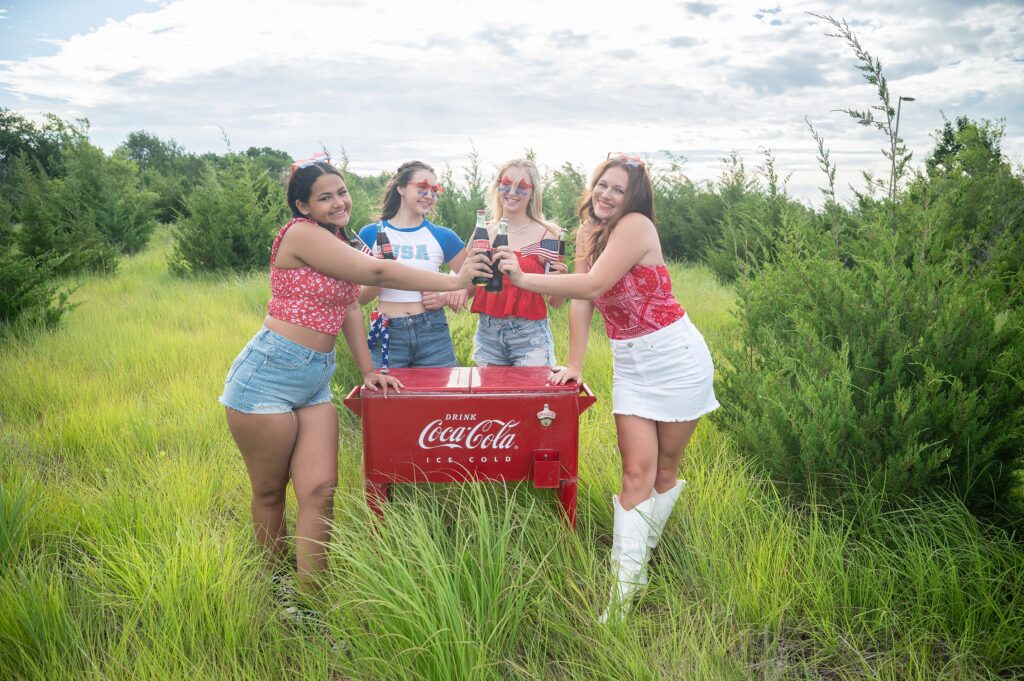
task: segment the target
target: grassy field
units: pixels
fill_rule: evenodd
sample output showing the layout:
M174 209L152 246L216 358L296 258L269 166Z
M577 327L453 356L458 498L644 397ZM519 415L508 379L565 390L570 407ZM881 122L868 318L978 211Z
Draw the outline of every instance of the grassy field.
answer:
M216 400L229 362L259 326L268 295L265 275L182 281L167 273L168 236L162 231L145 254L124 262L116 277L85 279L74 296L81 303L59 331L6 340L0 355L0 679L987 679L1024 678L1024 551L975 523L957 504L935 504L896 515L876 513L858 536L819 508L794 509L749 468L714 423L728 417L728 404L699 427L683 467L689 485L663 539L644 600L627 624L607 627L594 623L607 593L612 493L617 489L618 460L609 408L611 361L602 330L595 326L585 377L601 401L583 416L579 532L563 531L553 496L514 485L400 487L383 523L373 522L362 501L359 422L343 409L336 529L330 548L331 578L311 604L322 611L334 638L347 640L352 656L331 649L324 637L280 624L249 522L247 477ZM733 341L732 295L705 270L672 267L675 290L713 349ZM474 317L452 316L458 358L468 365ZM342 347L334 394L339 399L358 379ZM566 353L565 310L553 317L559 358Z

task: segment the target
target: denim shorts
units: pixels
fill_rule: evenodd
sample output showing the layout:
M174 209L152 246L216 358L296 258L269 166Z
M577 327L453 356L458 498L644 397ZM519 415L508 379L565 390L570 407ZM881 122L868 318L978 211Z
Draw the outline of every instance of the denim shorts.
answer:
M478 366L553 366L555 362L553 338L550 329L548 319L532 320L515 317L500 318L480 313L473 344L473 361Z
M692 421L719 407L713 388L714 369L711 355L705 341L687 314L679 320L647 335L625 340L610 340L613 358L613 414L632 415L656 421L671 422Z
M242 351L230 366L219 403L240 412L261 414L286 413L301 408L331 401L330 380L335 370L335 353L315 351L286 338L263 326Z
M398 317L389 317L389 368L397 368L453 367L457 364L447 318L443 309L427 311L416 315L405 315ZM375 368L381 368L381 345L377 342L371 350L371 357Z

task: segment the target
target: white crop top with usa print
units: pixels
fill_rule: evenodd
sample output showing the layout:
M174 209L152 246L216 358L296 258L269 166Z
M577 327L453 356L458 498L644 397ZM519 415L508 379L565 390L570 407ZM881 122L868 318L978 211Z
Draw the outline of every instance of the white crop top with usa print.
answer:
M408 228L395 227L387 220L382 220L385 232L391 242L396 259L404 265L435 272L439 271L441 265L449 262L463 250L464 244L454 231L446 227L435 225L425 219L419 226ZM420 302L422 298L420 291L410 291L382 288L378 297L380 301L401 303ZM361 241L371 250L375 247L378 222L363 227L358 234Z

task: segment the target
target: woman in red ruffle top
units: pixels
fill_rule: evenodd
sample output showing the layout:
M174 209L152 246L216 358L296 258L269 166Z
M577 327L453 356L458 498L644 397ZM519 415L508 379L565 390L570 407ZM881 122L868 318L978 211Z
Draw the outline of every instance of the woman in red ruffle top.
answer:
M565 299L559 296L547 296L517 287L505 279L500 292L487 291L484 287L470 286L469 294L474 296L471 311L479 315L473 345L473 361L478 366L551 366L555 364L553 340L548 320L547 306L560 307ZM562 235L558 227L544 219L539 172L534 163L526 159L517 159L508 162L500 169L489 192L491 213L494 219L488 226L492 243L498 221L503 218L508 221L508 242L524 272L561 274L568 270L556 247Z

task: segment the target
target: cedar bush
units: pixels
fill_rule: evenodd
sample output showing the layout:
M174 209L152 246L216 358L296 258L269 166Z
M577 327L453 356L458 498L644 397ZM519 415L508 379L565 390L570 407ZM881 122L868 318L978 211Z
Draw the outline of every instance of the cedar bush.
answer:
M114 151L114 157L133 161L139 169L139 180L143 188L156 194L154 209L156 220L165 223L173 222L185 213L185 198L192 192L203 176L203 170L209 161L189 152L172 139L164 140L144 130L130 132L125 141ZM254 155L251 148L246 155Z
M589 178L579 169L568 162L544 175L544 182L543 206L546 218L558 225L567 236L567 248L574 248L573 237L569 236L574 233L579 224L578 203L585 190Z
M1024 302L1024 179L1013 172L1013 168L1001 149L1004 132L1002 124L989 121L975 122L961 115L953 125L949 120L935 133L936 145L926 161L926 174L918 175L908 187L903 211L907 219L914 222L914 233L919 241L917 257L932 257L938 253L956 252L964 254L973 273L987 281L990 301L997 306L1015 307Z
M208 167L202 182L185 202L187 216L178 221L172 229L174 246L169 262L171 271L182 276L206 272L243 271L267 267L273 238L290 215L283 186L271 177L259 163L245 156L233 154L227 157L220 168Z
M431 220L437 224L445 226L456 232L466 242L475 224L477 210L486 209L486 188L491 178L486 176L481 168L478 151L474 147L467 156L468 165L463 168L464 183L457 183L451 168L446 166L440 173L439 180L446 190L438 198ZM380 205L379 197L376 205Z
M938 494L954 494L974 513L1009 527L1021 525L1020 499L1015 496L1024 462L1024 315L993 306L987 299L987 282L976 277L956 257L923 262L906 256L889 227L868 228L852 264L793 239L782 242L776 262L768 263L755 277L739 279L741 344L725 349L719 392L728 414L719 423L733 434L742 449L792 492L854 511L865 489L897 506L902 499Z
M61 178L50 179L42 167L31 167L26 159L19 158L14 164L8 180L15 198L15 219L21 226L14 233L16 246L22 255L35 261L61 258L53 274L61 275L83 271L98 272L112 272L117 266L119 258L116 247L101 233L97 224L96 211L90 201L85 200L74 190L82 188L75 182L66 182Z
M156 194L142 189L139 184L137 166L122 158L109 158L82 135L70 138L63 150L64 172L60 176L50 177L40 163L23 156L14 161L8 176L8 191L14 199L16 221L22 225L15 239L22 254L40 260L62 257L58 272L63 274L81 271L111 272L116 268L120 255L138 252L145 246L156 224L154 213Z
M728 411L722 422L749 455L795 495L830 504L851 517L870 517L863 505L876 498L893 508L910 499L941 495L959 498L971 512L1014 530L1024 527L1021 490L1024 461L1024 318L1013 283L1021 279L1020 255L1024 250L1022 185L998 150L999 130L958 119L957 131L947 124L922 176L900 191L912 155L896 132L894 98L879 62L864 49L845 21L820 15L852 49L865 80L875 88L878 102L866 110L840 109L855 120L884 134L891 175L886 182L865 172L868 190L848 212L835 205L834 170L823 140L811 126L827 181L825 211L810 221L781 229L773 228L770 216L753 214L748 222L768 238L759 242L744 231L744 249L732 248L735 262L753 251L753 262L736 265L741 342L726 349L720 392ZM750 241L768 245L758 251L748 248Z
M704 229L705 236L704 251L706 263L723 282L734 282L741 274L750 275L775 258L778 243L785 238L799 238L823 245L824 241L819 229L808 229L820 223L813 211L789 197L784 186L785 182L776 172L774 159L769 152L765 152L765 164L761 168L762 183L758 176L748 173L742 161L733 153L726 161L726 168L711 194L718 200L715 230Z
M4 250L0 255L0 334L14 328L15 324L41 325L48 328L56 327L64 313L76 307L68 301L71 291L58 284L54 273L60 268L62 258L52 258L39 261L21 256Z
M703 259L707 248L718 238L722 206L721 202L711 187L699 187L683 174L684 158L671 157L667 168L650 168L654 195L654 205L662 250L666 258L691 262L698 262Z

